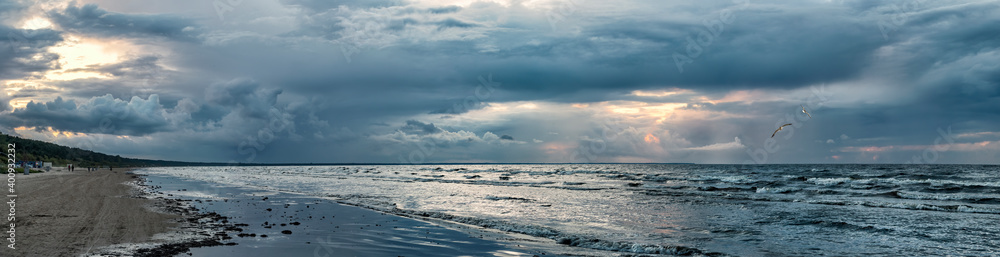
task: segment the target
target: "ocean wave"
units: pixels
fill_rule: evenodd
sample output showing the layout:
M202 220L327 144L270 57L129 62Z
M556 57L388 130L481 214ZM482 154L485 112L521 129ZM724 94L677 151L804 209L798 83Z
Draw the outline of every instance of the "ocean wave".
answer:
M943 194L933 194L913 192L903 191L897 191L895 194L904 199L925 200L955 201L965 201L979 203L1000 203L1000 198L996 195L972 194L965 193Z
M849 222L841 221L813 220L798 220L791 223L790 225L807 225L825 227L848 230L857 231L871 232L882 233L890 233L894 231L894 230L888 227L875 225L861 224L857 224Z
M380 197L353 194L349 195L317 195L335 200L339 203L365 208L406 217L432 219L460 223L490 229L552 239L559 244L590 249L639 254L656 254L694 256L727 256L721 253L710 252L687 246L670 245L645 244L630 242L607 240L591 236L566 233L549 227L537 225L515 223L501 220L455 215L441 212L404 209L399 208L395 203L391 203ZM519 200L524 198L509 197L487 196L489 200Z
M842 178L807 178L806 182L824 186L838 185L839 184L850 182L853 179L849 178L845 178L841 177Z
M1000 208L993 208L977 206L961 205L938 205L923 203L893 202L868 201L860 200L806 200L801 202L813 204L835 205L844 206L852 205L879 208L891 208L898 209L919 210L930 211L953 212L979 213L986 214L1000 214Z
M223 169L215 168L186 168L172 174L194 179L247 186L268 190L290 190L323 197L338 197L336 201L397 215L462 223L473 226L552 239L561 244L594 249L618 251L623 255L681 254L710 255L701 251L732 252L729 248L694 243L689 240L706 238L700 227L663 236L667 241L656 241L643 235L650 232L665 209L683 211L690 207L696 214L716 212L726 214L742 211L797 210L774 223L786 227L791 217L827 231L831 228L856 231L879 237L895 228L904 233L910 221L898 217L915 214L945 218L941 225L966 229L964 219L979 217L989 219L1000 213L1000 184L994 176L983 176L979 179L968 179L969 173L950 176L921 176L926 171L890 170L883 172L868 169L840 168L818 171L799 167L785 169L768 167L737 171L709 167L684 170L633 169L626 165L614 170L598 167L554 169L522 165L499 166L495 169L473 165L420 168L407 166L382 166L375 168L317 168L312 170L292 167ZM467 208L468 203L487 204L491 206L548 206L519 213L506 213L504 208ZM751 227L761 224L752 214L738 217ZM862 214L870 214L871 222L852 222ZM325 196L331 194L364 194L382 197L365 199L360 195ZM707 235L708 239L730 239L733 235ZM550 205L565 198L572 206ZM631 219L614 219L621 209L624 216ZM956 229L941 233L965 233ZM699 251L687 251L690 245ZM583 227L577 221L590 223Z
M794 192L802 190L797 188L781 187L776 188L768 187L760 187L762 188L757 188L755 192L759 194L764 193L781 194Z
M590 236L567 234L548 227L534 225L518 224L504 221L453 215L439 212L408 210L395 208L387 209L374 208L370 206L358 205L359 206L398 215L417 218L422 217L461 223L491 229L528 235L538 237L549 238L560 244L591 249L640 254L655 254L697 256L726 256L721 253L707 252L693 247L649 244L604 240Z
M1000 188L1000 182L990 181L967 181L949 180L927 179L911 179L889 178L883 179L878 179L879 182L895 184L901 185L920 184L928 184L934 186L961 185L959 186L970 186L989 187Z
M739 184L757 182L758 180L745 175L729 176L718 176L704 175L696 179L688 179L694 181L711 181L715 180L730 183Z

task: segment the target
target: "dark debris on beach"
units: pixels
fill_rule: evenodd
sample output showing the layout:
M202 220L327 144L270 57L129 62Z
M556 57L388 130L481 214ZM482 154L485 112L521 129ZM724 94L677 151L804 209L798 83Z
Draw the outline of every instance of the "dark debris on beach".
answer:
M172 256L188 252L191 248L230 245L236 245L236 242L225 242L232 239L231 233L239 233L243 231L242 226L248 226L248 224L234 224L229 222L229 218L214 212L204 212L188 204L192 200L174 199L159 197L153 198L150 193L145 192L140 195L155 200L154 208L166 213L175 214L183 217L178 220L182 230L199 235L179 242L173 242L162 244L152 248L143 248L135 251L134 256ZM136 180L138 185L151 189L156 189L145 185L145 180L140 177Z

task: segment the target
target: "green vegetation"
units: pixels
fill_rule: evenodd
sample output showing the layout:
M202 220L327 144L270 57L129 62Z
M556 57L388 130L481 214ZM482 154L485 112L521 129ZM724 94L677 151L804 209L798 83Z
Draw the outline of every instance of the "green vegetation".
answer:
M82 149L68 147L41 141L22 138L4 134L0 134L0 143L4 152L7 152L9 143L15 144L16 154L15 160L20 161L40 161L53 163L53 167L60 167L69 164L74 164L77 168L102 166L122 167L137 166L180 166L199 165L199 163L138 159L113 156Z

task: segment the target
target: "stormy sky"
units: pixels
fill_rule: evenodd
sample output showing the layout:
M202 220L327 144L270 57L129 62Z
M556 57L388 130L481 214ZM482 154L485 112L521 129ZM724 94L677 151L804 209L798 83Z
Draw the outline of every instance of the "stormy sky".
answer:
M206 162L428 163L433 162L558 162L831 163L997 163L1000 158L1000 1L707 0L703 1L626 0L618 1L574 0L211 0L142 1L110 0L48 1L0 0L0 99L0 132L127 157ZM770 138L776 128L790 124Z

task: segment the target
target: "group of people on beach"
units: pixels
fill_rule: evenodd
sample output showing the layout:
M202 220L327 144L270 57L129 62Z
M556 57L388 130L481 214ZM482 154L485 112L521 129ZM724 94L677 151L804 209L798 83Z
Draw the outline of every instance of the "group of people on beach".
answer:
M75 166L72 164L68 164L67 169L71 172L75 170ZM96 171L99 169L96 167L87 167L87 171ZM112 170L113 168L109 166L108 165L109 170Z

